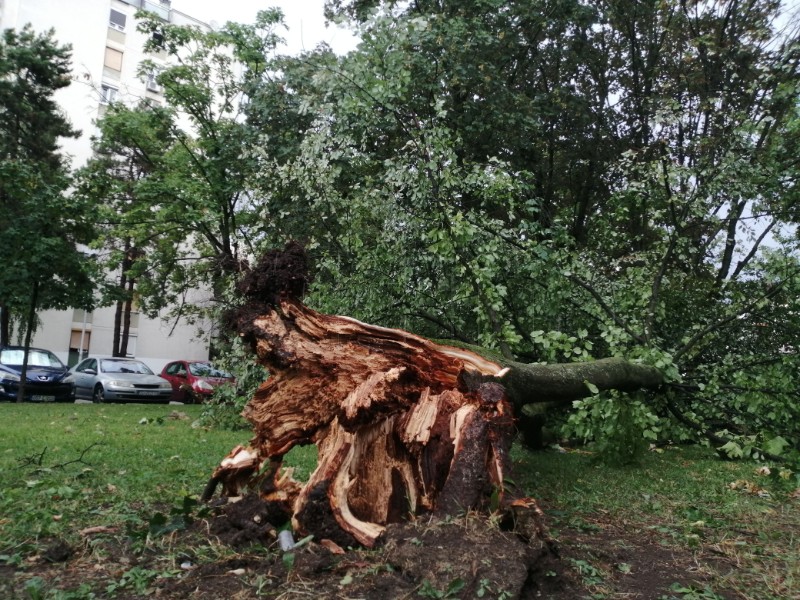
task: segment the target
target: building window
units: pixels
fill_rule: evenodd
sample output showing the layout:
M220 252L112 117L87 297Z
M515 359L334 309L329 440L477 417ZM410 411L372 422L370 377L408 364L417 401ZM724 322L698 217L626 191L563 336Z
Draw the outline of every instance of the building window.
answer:
M79 323L84 322L90 325L93 321L93 313L89 311L85 311L81 309L74 309L72 319L74 323Z
M123 53L120 51L106 46L105 59L104 66L110 69L117 71L122 71L122 65Z
M130 358L134 358L136 355L137 335L129 335L128 338L127 350L126 357Z
M110 104L116 101L118 93L118 89L114 87L108 85L102 84L100 92L101 96L100 100L102 104Z
M126 23L126 15L119 11L112 9L110 11L109 23L109 27L113 28L120 31L124 31Z
M91 332L83 330L73 329L71 332L69 349L68 366L72 367L85 358L88 354L90 344Z

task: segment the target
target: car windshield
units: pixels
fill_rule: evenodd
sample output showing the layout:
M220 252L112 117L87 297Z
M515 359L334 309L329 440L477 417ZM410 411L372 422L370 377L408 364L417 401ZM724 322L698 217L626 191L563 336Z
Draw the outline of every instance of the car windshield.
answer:
M214 367L208 363L189 363L189 370L192 375L200 377L231 378L230 374Z
M51 352L44 350L30 349L28 353L28 366L47 367L63 369L65 368L62 362ZM19 366L23 365L24 355L24 349L3 349L0 353L0 363L8 365Z
M101 362L101 371L107 373L125 373L148 374L154 374L144 363L138 361L124 360L103 359Z

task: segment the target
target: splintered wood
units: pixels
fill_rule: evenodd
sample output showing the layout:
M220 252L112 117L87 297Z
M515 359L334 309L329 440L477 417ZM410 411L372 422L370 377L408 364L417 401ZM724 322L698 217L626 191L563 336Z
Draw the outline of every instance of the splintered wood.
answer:
M270 374L245 409L244 415L252 423L255 435L249 449L237 448L214 472L213 483L222 483L224 496L238 495L247 490L257 490L265 501L282 504L297 531L346 546L356 543L372 547L387 525L422 513L447 514L486 508L494 501L511 503L503 484L509 465L508 451L515 431L511 406L497 378L503 374L502 366L465 350L438 345L404 331L368 325L349 318L316 313L297 300L284 298L274 306L239 311L236 325ZM282 457L297 444L316 444L319 464L306 483L298 483L281 470Z

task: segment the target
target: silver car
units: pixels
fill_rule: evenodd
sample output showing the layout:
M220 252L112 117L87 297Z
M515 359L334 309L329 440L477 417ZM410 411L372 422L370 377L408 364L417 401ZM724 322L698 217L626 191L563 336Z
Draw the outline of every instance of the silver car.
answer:
M75 393L77 398L90 399L96 402L122 401L137 402L169 402L172 391L170 382L154 374L149 367L139 360L123 358L87 358L71 369L76 386Z

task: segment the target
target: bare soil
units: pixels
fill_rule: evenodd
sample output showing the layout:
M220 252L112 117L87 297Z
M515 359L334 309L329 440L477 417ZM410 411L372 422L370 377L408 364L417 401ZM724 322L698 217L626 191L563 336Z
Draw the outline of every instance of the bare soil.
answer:
M714 574L735 568L702 551L669 545L652 530L635 530L600 516L589 525L554 529L554 544L525 540L503 528L497 520L479 515L466 515L441 521L422 519L389 527L380 546L372 550L336 547L322 540L312 540L284 554L278 546L277 533L259 500L249 498L218 508L213 515L145 544L119 533L101 532L84 535L82 544L72 545L53 539L42 545L42 551L17 568L0 567L0 598L36 598L26 589L36 577L42 598L117 598L123 600L148 596L172 599L329 598L335 599L472 598L576 600L582 598L669 599L681 597L669 589L676 583L702 590ZM717 580L713 589L720 598L735 598L734 593L719 589ZM54 590L65 590L60 597Z

